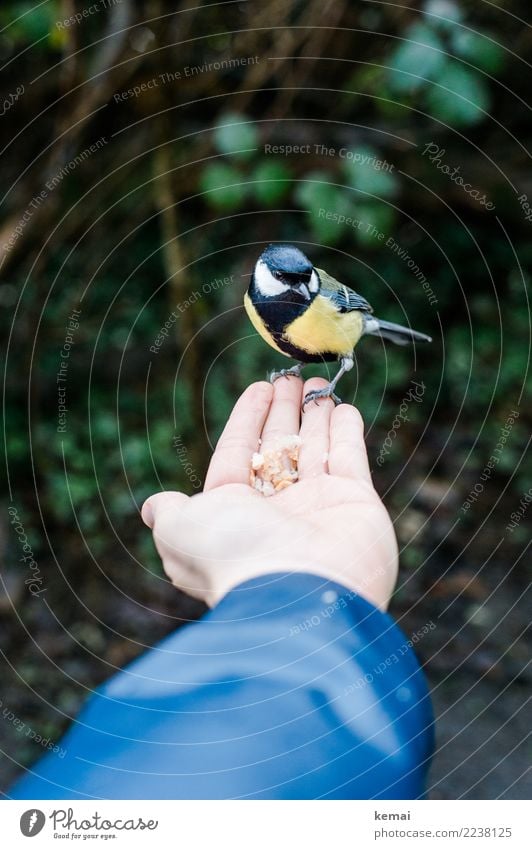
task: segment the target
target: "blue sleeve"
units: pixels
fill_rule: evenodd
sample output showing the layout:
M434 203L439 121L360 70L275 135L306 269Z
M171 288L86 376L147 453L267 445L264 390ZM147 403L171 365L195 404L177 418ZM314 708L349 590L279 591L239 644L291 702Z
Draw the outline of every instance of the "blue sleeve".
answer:
M241 584L200 620L177 631L140 657L95 692L60 744L63 754L48 754L9 790L8 797L18 799L241 799L401 799L421 797L433 747L432 712L425 679L407 640L390 617L344 587L315 575L274 573Z

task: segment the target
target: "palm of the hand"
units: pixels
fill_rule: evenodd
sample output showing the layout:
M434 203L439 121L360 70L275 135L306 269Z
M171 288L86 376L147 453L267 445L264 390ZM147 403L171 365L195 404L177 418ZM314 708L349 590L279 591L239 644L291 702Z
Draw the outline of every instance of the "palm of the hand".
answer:
M310 562L327 563L337 576L340 583L345 583L345 576L357 573L357 585L360 590L366 589L365 595L373 596L372 583L380 587L383 577L387 576L391 589L395 582L397 567L397 546L393 527L389 515L372 485L365 480L353 480L323 473L313 478L304 480L274 496L279 512L295 521L292 531L294 545L307 556Z
M292 570L316 572L364 595L381 607L386 606L395 582L397 570L397 548L390 518L372 485L364 443L362 422L356 410L344 404L335 409L329 398L307 406L300 422L303 385L299 379L278 380L273 387L265 383L252 385L237 402L210 463L203 494L188 498L180 494L163 493L150 499L150 506L142 512L146 522L153 527L155 540L167 573L175 584L211 604L244 579L268 572ZM300 432L299 482L267 499L249 486L250 459L262 439L262 451L270 440ZM306 382L304 393L320 388L325 382L314 379Z

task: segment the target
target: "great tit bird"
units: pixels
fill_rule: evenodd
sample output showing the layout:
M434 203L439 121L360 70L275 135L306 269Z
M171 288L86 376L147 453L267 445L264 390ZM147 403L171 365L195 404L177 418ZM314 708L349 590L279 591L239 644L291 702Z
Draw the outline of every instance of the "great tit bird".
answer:
M431 337L405 327L373 317L372 307L364 298L336 280L323 270L314 267L308 258L295 245L268 245L256 263L244 301L246 311L255 329L268 344L281 353L298 361L295 366L271 374L271 382L279 377L293 375L300 376L302 368L308 363L339 360L340 369L328 385L322 389L307 393L303 405L323 397L331 397L336 404L341 403L334 391L340 378L354 366L353 351L363 334L379 336L401 345L416 341L431 342Z

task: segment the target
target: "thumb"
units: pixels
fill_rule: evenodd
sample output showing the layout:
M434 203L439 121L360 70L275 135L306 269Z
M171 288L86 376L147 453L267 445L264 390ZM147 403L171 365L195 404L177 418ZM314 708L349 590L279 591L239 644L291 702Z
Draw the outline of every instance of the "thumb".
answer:
M164 491L151 496L144 502L141 512L141 516L144 522L149 528L153 528L156 520L165 512L169 509L181 509L188 501L190 497L183 493L174 491Z

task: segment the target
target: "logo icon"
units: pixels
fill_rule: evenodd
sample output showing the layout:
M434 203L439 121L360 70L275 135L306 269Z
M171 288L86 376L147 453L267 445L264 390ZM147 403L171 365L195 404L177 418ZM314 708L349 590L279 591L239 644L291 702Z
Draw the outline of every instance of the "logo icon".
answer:
M20 819L20 828L23 835L27 837L33 837L40 833L45 824L46 818L44 813L38 809L30 809L23 813Z

